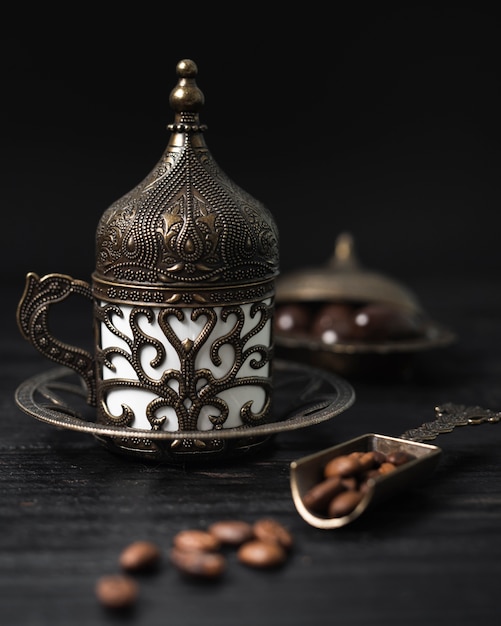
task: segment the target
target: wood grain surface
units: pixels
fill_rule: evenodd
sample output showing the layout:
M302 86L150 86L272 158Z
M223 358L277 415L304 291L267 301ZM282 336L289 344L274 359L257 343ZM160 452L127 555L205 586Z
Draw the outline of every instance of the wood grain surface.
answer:
M445 454L432 477L379 506L345 528L329 531L312 528L296 512L289 487L289 465L294 459L369 431L394 436L433 418L434 405L448 401L501 408L501 298L493 280L450 280L446 286L425 279L417 291L430 312L456 332L459 340L451 346L418 356L409 375L399 378L350 380L357 394L353 407L325 423L277 435L270 446L251 456L216 465L183 467L149 464L112 454L90 435L52 427L25 414L14 403L15 388L28 377L52 367L18 334L13 313L20 293L15 288L7 291L2 322L0 480L0 623L6 626L102 625L119 623L235 626L329 624L492 624L500 617L498 590L501 573L501 425L462 427L436 440ZM234 551L228 551L228 569L221 580L203 583L186 579L169 563L168 554L175 532L189 528L203 529L216 520L231 518L252 521L269 516L283 523L294 536L294 546L284 567L270 571L257 571L238 563ZM136 576L141 594L133 612L124 616L109 612L98 603L93 589L99 576L119 572L118 555L127 544L138 539L152 540L160 546L163 559L158 572ZM75 329L84 324L81 311L74 311Z

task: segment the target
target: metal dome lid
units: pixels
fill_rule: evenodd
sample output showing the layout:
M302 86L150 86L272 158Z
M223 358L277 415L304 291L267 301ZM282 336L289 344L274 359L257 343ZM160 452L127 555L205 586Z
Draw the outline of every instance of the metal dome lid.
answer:
M395 305L417 311L421 310L421 305L416 295L404 285L393 278L373 270L367 269L361 265L356 254L353 236L349 233L341 233L336 240L334 252L327 264L317 267L303 268L284 275L277 281L276 294L277 303L284 302L319 302L324 301L381 302Z
M175 113L174 123L168 125L171 135L167 147L160 160L142 182L110 206L101 217L96 234L96 269L93 279L110 298L120 296L122 286L126 286L125 300L131 297L130 288L159 288L173 291L152 297L171 302L177 299L189 300L195 289L194 300L206 301L213 299L214 292L230 285L234 288L272 280L278 273L279 262L278 231L272 216L266 207L229 179L216 163L208 150L203 136L206 126L200 124L199 113L206 99L196 83L197 67L193 60L185 59L177 64L178 82L170 94L170 104ZM236 290L232 299L239 299Z

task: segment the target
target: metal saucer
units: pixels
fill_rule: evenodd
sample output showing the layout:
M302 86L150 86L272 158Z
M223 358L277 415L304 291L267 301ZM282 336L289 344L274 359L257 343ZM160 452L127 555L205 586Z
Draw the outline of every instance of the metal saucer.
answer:
M111 451L142 459L171 463L204 462L240 455L259 449L278 433L303 428L329 420L350 407L355 402L355 391L349 383L335 374L303 364L288 362L276 359L274 363L274 402L273 409L274 421L252 427L242 427L203 431L170 431L137 429L95 423L96 410L85 403L86 391L77 375L67 368L56 368L27 379L15 391L15 401L21 410L41 421L62 428L89 433Z

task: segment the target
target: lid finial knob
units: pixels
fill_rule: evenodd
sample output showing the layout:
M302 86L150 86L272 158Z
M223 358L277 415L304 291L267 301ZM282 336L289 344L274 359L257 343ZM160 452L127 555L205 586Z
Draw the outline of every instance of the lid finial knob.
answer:
M204 104L205 100L204 95L196 83L195 77L198 75L198 69L196 63L189 59L180 60L176 68L179 79L177 84L171 92L169 100L171 106L176 113L187 112L191 112L198 113Z

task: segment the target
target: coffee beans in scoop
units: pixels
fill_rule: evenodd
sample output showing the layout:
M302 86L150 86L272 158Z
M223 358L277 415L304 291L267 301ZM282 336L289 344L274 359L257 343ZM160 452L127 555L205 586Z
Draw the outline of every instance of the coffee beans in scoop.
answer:
M366 451L358 451L334 457L324 465L321 478L303 495L303 505L313 513L330 518L340 517L350 514L356 507L362 499L368 487L368 479L376 479L394 471L397 467L415 458L414 456L404 451L395 451L386 454L376 450Z

